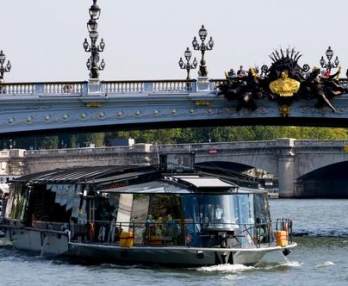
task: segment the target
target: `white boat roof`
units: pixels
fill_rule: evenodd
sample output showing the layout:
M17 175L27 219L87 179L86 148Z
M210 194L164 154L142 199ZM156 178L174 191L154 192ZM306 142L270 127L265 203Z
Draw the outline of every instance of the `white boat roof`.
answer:
M1 192L4 193L9 193L9 185L7 184L0 184L0 194Z
M225 182L218 178L212 177L191 176L175 176L174 178L178 179L183 182L185 182L197 188L234 188L237 186L236 185Z

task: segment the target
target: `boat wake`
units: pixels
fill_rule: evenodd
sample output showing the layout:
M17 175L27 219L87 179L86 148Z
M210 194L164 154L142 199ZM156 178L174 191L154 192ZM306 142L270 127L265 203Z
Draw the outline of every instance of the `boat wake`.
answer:
M333 266L335 265L335 263L331 261L326 261L323 263L319 264L314 267L319 268L321 268Z
M252 266L247 266L239 264L220 264L222 265L218 265L203 267L197 268L198 271L203 272L207 272L207 273L211 272L230 273L238 273L242 272L255 270L256 268Z
M287 268L292 267L296 268L300 267L304 264L302 263L297 261L293 261L287 260L285 262L273 264L260 264L256 266L247 266L239 264L227 264L205 267L203 267L197 268L197 271L208 273L216 272L223 273L227 273L234 274L249 271L257 271L262 270L260 271L268 270L266 271L282 268Z

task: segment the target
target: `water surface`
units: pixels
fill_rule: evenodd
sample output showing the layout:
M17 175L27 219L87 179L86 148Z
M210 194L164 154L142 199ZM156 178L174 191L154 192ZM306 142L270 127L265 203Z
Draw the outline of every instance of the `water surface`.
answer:
M302 285L310 286L323 285L348 286L348 200L275 200L271 202L273 217L293 217L295 233L302 236L294 238L299 245L287 259L279 259L278 263L267 264L251 267L240 265L223 265L186 269L177 269L145 267L137 265L127 267L107 264L99 265L82 265L60 260L48 260L38 256L31 256L12 250L0 248L0 285L12 286L23 285L35 286L88 285L116 285L120 286L153 285L173 286L180 285L195 285L199 286L228 285L289 285L293 286Z

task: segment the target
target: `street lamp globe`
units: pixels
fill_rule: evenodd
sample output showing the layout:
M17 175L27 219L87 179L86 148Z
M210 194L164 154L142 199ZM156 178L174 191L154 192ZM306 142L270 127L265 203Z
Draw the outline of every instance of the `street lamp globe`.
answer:
M333 57L334 53L332 49L331 50L331 46L330 45L326 52L326 55L329 61L331 61L331 60Z
M213 48L215 43L214 42L212 37L211 36L208 44L211 49Z
M187 61L191 61L190 60L192 56L192 53L189 48L187 48L184 54L185 57Z
M201 28L199 31L199 35L201 40L204 41L205 41L206 37L207 37L208 33L203 24Z
M91 32L96 32L98 28L98 22L97 24L96 20L92 19L90 19L87 24L88 31Z
M3 64L5 62L6 58L2 50L0 52L0 63Z
M104 59L101 61L100 68L98 69L103 70L105 69L105 63Z
M6 71L9 72L11 71L12 66L10 61L9 60L6 67Z
M182 68L184 67L184 62L182 58L180 58L179 63L179 67Z
M88 52L89 47L89 43L88 43L87 39L85 39L83 45L83 46L86 52L87 50Z
M97 0L94 0L93 3L93 5L91 6L89 11L91 19L98 20L100 16L101 12L101 10L99 6L97 4Z
M192 44L194 48L194 49L198 49L199 45L199 44L196 37L194 37Z
M101 39L100 46L101 51L104 51L105 47L105 44L104 39Z
M340 63L338 56L337 58L336 56L335 61L334 63L336 67L338 67Z
M325 60L323 56L322 55L320 62L321 67L324 67L325 65Z
M196 69L198 65L197 59L195 57L193 63L193 68Z
M91 68L91 59L89 58L86 64L86 65L89 71Z

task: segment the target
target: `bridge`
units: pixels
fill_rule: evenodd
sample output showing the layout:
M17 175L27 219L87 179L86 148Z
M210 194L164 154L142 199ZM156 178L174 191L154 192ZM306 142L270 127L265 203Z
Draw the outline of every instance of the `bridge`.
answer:
M100 59L106 45L104 40L99 37L98 26L101 10L96 0L94 0L89 10L90 19L87 23L89 38L84 40L83 47L88 54L87 67L89 74L89 80L85 82L28 82L10 83L4 82L4 74L11 71L11 62L7 61L4 53L0 50L0 136L39 133L53 133L59 130L65 132L102 130L138 128L158 128L227 125L281 125L348 126L348 79L337 80L341 70L338 57L332 62L334 51L329 47L326 52L327 61L323 58L319 61L323 70L298 63L302 53L290 49L275 51L270 55L272 62L270 66L264 65L259 69L254 67L245 72L242 68L236 73L232 68L226 75L226 80L217 80L209 79L205 54L214 48L214 40L203 25L192 43L193 49L201 54L199 65L188 48L179 62L179 67L187 72L186 80L124 81L100 81L100 73L105 67L105 61ZM191 69L199 69L197 80L190 80Z
M295 125L348 126L348 95L343 95L333 100L338 112L333 112L328 108L316 109L313 100L295 102L290 108L290 116L285 118L280 115L278 103L267 99L258 100L258 108L254 111L243 110L236 111L237 101L227 101L223 95L218 95L217 88L222 80L194 81L189 82L182 80L164 80L160 81L102 81L96 84L88 82L26 83L2 83L0 89L0 135L40 132L48 133L60 130L104 130L128 128L158 128L223 125ZM342 79L343 84L347 83Z
M210 164L217 167L221 166L238 169L238 171L256 168L264 170L274 175L279 182L280 196L284 198L323 197L348 197L348 180L345 171L348 166L348 141L325 141L281 139L269 141L241 142L171 145L165 145L137 144L131 147L115 147L70 149L27 151L16 150L2 151L0 158L0 162L3 172L9 175L19 175L53 169L80 166L96 166L124 164L134 164L141 165L156 164L158 160L158 154L166 152L180 152L185 151L196 152L196 164Z

